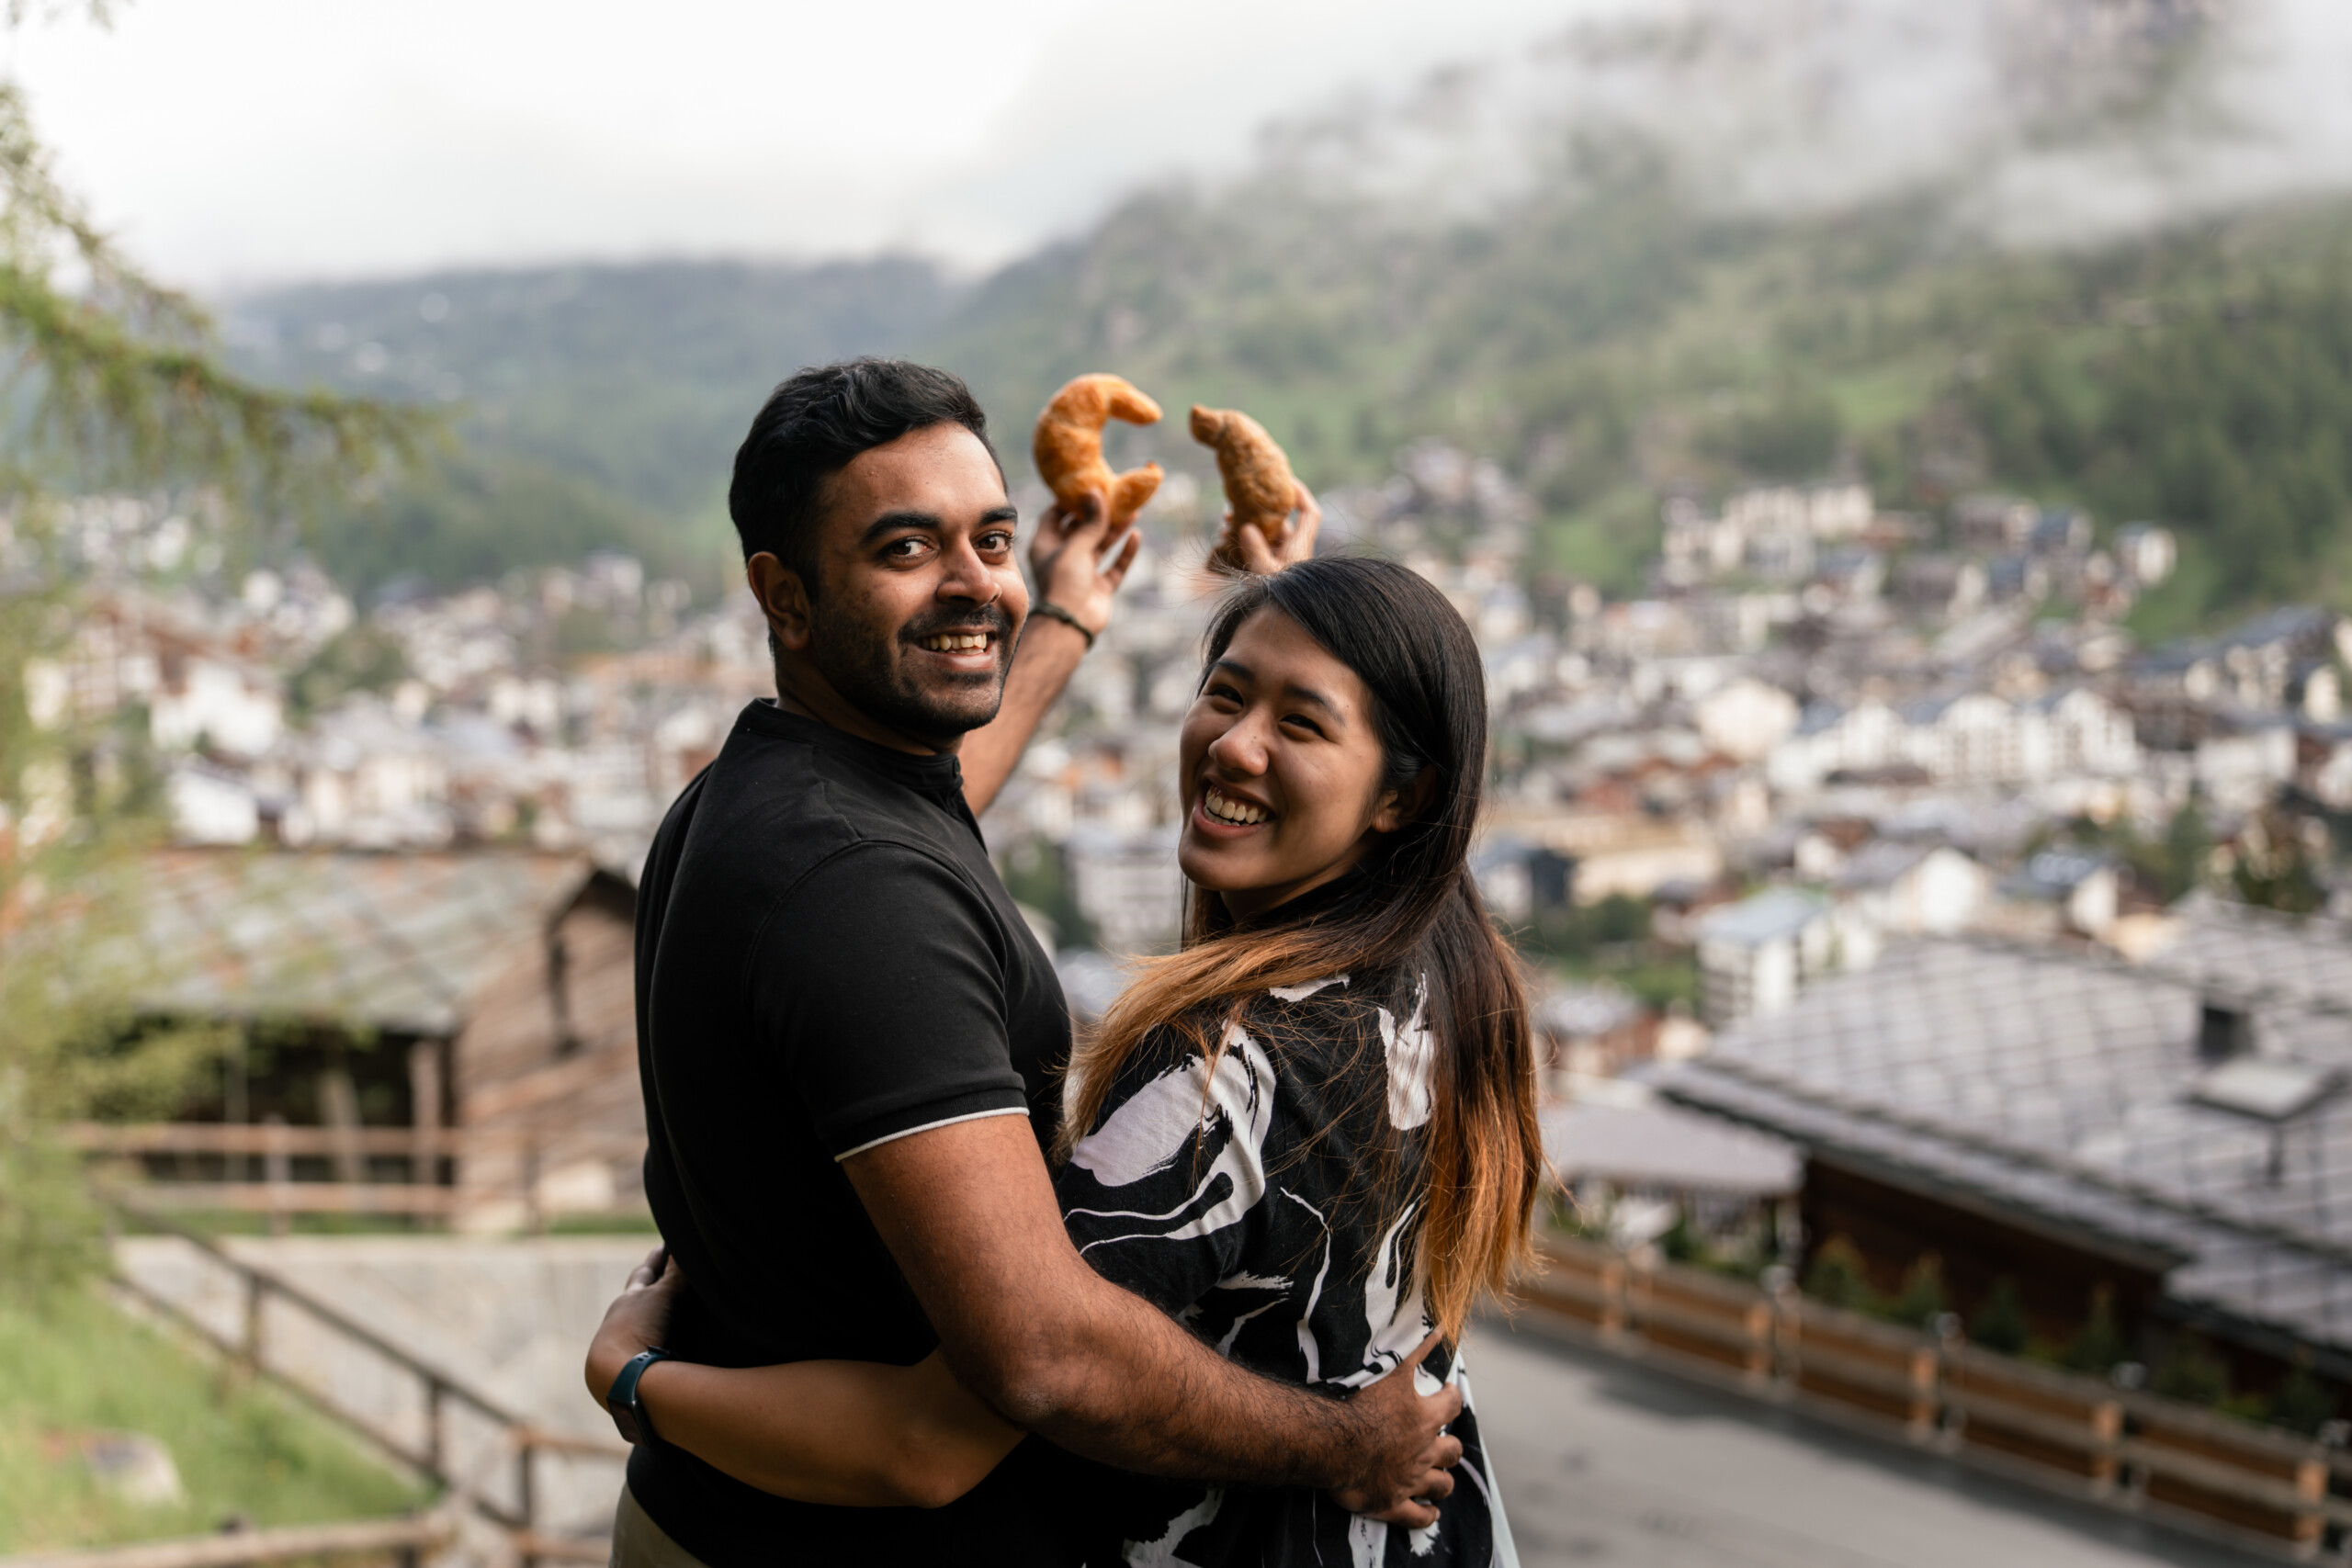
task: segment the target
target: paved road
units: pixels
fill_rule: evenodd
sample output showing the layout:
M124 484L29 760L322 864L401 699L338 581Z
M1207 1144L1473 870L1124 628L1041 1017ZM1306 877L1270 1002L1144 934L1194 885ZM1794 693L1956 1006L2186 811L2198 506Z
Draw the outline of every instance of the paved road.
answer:
M1607 1355L1490 1321L1476 1329L1466 1348L1475 1397L1525 1568L2111 1568L2144 1564L2237 1568L2274 1561L1991 1477L1932 1454L1871 1442L1799 1414L1726 1394Z

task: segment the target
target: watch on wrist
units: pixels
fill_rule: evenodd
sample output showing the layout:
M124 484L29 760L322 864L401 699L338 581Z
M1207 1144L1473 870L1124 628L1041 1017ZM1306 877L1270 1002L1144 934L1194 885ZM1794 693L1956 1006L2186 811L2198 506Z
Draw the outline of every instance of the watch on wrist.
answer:
M639 1352L622 1367L605 1400L620 1436L632 1445L650 1445L659 1440L639 1397L639 1385L646 1370L659 1361L676 1358L665 1349L655 1348Z

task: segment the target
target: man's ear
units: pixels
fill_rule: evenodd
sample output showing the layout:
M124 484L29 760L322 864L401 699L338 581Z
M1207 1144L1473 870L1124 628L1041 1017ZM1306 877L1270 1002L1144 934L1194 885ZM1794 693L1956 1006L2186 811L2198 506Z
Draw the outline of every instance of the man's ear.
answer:
M1425 767L1401 788L1385 795L1371 825L1375 832L1393 832L1419 818L1433 799L1437 784L1437 769Z
M775 553L758 551L745 562L746 581L762 607L772 635L782 648L797 653L806 649L813 634L808 595L798 574L785 565Z

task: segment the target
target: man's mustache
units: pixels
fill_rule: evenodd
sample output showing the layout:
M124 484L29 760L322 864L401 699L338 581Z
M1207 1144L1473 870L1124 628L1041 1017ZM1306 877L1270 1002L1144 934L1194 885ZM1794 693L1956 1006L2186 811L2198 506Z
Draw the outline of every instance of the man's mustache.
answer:
M944 610L921 615L901 628L899 638L904 643L917 643L925 638L944 634L991 633L1001 641L1009 641L1012 631L1012 618L996 604L973 609Z

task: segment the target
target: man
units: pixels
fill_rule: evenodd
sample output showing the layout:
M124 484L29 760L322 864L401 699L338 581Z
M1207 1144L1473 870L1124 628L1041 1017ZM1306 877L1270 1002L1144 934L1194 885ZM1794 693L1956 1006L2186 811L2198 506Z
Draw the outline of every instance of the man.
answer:
M1068 1012L1049 964L990 867L975 820L1102 625L1136 545L1112 539L1099 501L1081 516L1049 512L1031 553L1042 596L1034 612L1014 557L1016 522L979 409L956 377L902 362L866 360L801 372L776 389L739 452L729 504L775 652L778 700L747 706L718 759L679 798L657 835L642 880L638 954L640 1062L649 1127L647 1189L662 1234L691 1282L670 1333L680 1356L727 1366L832 1358L910 1364L943 1345L960 1379L1013 1423L1092 1458L1170 1475L1329 1488L1367 1511L1397 1506L1459 1399L1450 1388L1426 1400L1396 1377L1344 1404L1235 1368L1152 1306L1095 1276L1065 1236L1042 1156L1057 1113L1046 1074L1069 1051ZM658 1442L632 1456L623 1524L640 1507L673 1549L718 1568L759 1562L1021 1562L1036 1561L1052 1508L1050 1460L1032 1438L977 1490L940 1510L824 1508L768 1496Z

